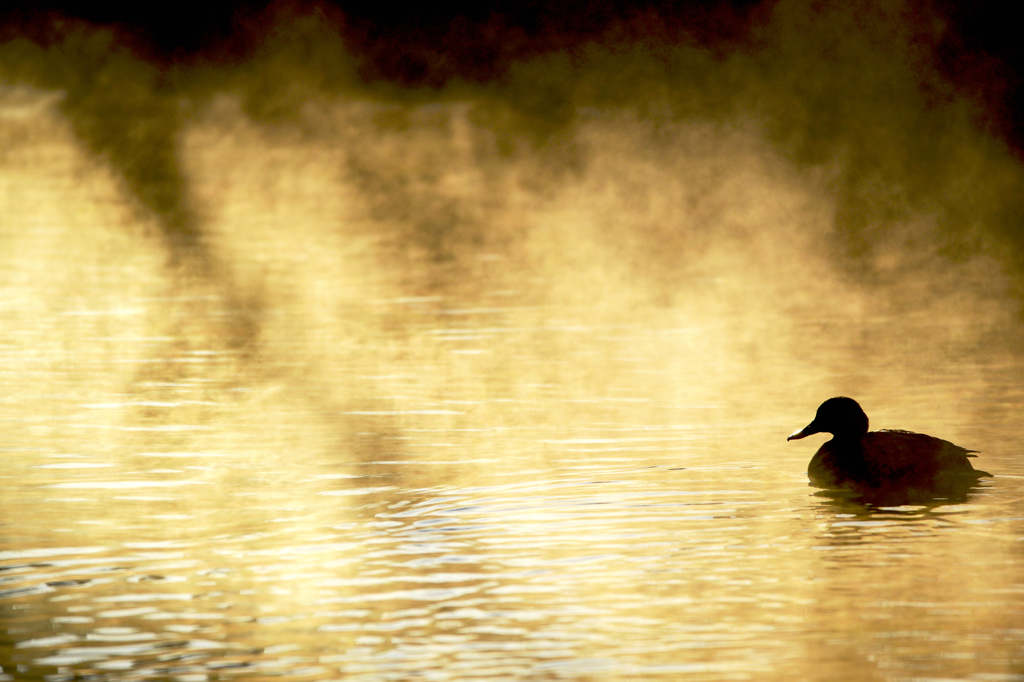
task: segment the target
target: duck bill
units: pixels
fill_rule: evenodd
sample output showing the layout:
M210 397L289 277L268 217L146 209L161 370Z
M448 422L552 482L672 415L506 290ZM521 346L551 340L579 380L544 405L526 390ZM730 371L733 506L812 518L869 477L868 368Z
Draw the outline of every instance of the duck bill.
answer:
M808 426L794 433L787 438L787 441L790 441L804 438L810 435L822 432L816 423L812 421Z

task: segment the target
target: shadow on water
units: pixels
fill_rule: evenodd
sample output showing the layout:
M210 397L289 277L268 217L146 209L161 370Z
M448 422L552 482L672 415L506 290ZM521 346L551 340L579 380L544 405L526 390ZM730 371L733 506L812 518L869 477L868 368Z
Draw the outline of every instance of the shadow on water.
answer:
M828 501L837 513L848 513L867 514L876 513L917 515L949 505L965 504L982 496L984 490L992 485L973 482L940 491L924 489L879 490L871 491L843 489L837 490L833 489L819 490L813 493L813 497ZM908 511L900 507L914 507Z

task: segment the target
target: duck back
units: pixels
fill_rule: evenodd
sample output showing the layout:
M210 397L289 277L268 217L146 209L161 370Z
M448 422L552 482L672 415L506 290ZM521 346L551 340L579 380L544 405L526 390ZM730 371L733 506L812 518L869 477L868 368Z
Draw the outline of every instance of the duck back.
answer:
M873 489L892 487L929 489L940 491L946 488L975 483L979 477L991 475L973 468L968 458L974 452L944 440L923 434L897 430L882 430L866 433L861 438L844 439L834 438L823 445L812 459L807 472L813 484L825 487L847 487Z

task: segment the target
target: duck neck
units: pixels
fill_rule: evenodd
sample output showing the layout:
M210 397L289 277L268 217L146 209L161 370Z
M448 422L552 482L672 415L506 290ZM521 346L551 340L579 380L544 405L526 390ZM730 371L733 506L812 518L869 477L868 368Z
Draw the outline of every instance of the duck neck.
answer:
M868 432L865 427L863 430L859 429L849 429L833 433L833 440L842 443L859 443L860 441Z

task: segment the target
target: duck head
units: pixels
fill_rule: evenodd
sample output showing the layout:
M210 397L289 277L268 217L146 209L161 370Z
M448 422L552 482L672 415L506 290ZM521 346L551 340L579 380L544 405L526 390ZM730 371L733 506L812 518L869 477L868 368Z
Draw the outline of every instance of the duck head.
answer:
M834 397L826 401L819 406L815 417L811 423L801 430L789 436L787 440L801 439L810 435L818 433L830 433L838 439L859 439L868 432L868 417L856 401L847 397Z

